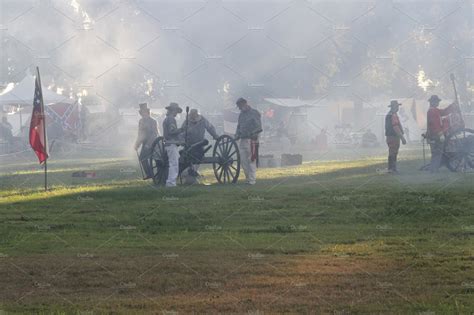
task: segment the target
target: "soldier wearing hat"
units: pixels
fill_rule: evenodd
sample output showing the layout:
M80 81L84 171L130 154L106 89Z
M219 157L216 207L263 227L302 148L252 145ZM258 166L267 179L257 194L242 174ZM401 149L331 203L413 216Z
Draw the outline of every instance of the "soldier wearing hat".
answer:
M444 109L438 109L441 99L436 95L432 95L428 100L430 104L430 107L427 113L427 128L426 137L430 144L431 156L430 171L434 173L438 172L441 163L443 152L445 138L445 134L448 128L447 124L443 123L443 117L449 115L454 109L456 102Z
M385 118L385 130L386 142L388 146L389 150L388 161L388 172L394 174L398 173L397 166L397 156L399 151L400 145L400 140L405 146L406 140L404 136L403 128L398 117L397 113L401 104L396 100L392 100L389 106L390 110Z
M200 114L197 109L190 109L188 120L183 122L181 129L185 131L187 127L186 138L186 144L189 149L190 147L190 154L192 158L190 169L187 170L185 180L186 183L195 183L197 176L199 176L198 172L199 164L204 154L204 145L195 145L204 142L206 130L211 136L215 140L219 137L214 126L204 117Z
M183 129L177 127L176 116L182 112L182 108L176 103L170 103L170 105L166 107L167 110L166 117L163 122L163 134L165 141L165 149L167 153L169 164L168 177L166 183L166 187L172 187L176 186L176 182L179 172L179 153L178 146L183 143L181 135L183 133Z
M235 136L236 140L240 140L239 147L242 165L246 179L247 184L254 185L256 182L256 172L258 157L258 148L259 144L258 141L259 135L262 131L261 115L258 111L250 107L245 99L239 98L236 103L237 106L241 112L238 119L238 123Z
M218 135L214 126L204 117L200 114L197 109L191 109L189 113L188 121L184 121L181 128L182 129L188 128L186 141L188 146L195 144L204 140L206 130L214 139L218 139Z
M158 137L158 132L157 123L155 119L151 118L150 114L150 110L147 106L147 103L140 103L139 106L139 113L142 117L139 122L138 135L136 141L133 148L137 151L141 145L141 150L139 156L140 162L144 171L145 175L145 179L153 178L153 174L149 159L151 153L153 141Z

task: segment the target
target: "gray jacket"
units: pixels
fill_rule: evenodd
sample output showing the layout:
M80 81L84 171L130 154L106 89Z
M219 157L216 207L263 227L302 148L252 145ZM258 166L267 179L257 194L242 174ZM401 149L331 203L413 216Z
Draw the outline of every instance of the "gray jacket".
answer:
M204 140L205 132L206 130L214 139L218 138L215 127L205 118L201 116L201 120L195 122L189 121L188 129L187 134L187 144L192 145L201 141ZM185 134L186 121L184 121L182 126L183 134Z
M136 142L136 146L142 145L144 147L151 147L151 146L158 135L157 123L156 120L150 117L144 117L140 119L139 123L138 134Z
M183 139L181 135L183 131L183 130L177 127L177 123L175 117L171 116L172 115L167 115L163 122L163 135L165 139L165 141L169 144L179 144L183 142Z
M252 108L241 112L238 119L238 123L236 131L236 137L243 139L258 139L258 134L262 132L262 128L261 117L260 113L256 110Z

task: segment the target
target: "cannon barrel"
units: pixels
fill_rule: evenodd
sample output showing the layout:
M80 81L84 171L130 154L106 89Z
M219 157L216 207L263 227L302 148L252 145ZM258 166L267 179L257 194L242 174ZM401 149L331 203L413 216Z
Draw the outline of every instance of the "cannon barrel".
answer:
M206 139L203 140L198 142L192 145L187 148L187 151L189 151L197 147L203 146L201 147L203 147L209 144L209 141Z

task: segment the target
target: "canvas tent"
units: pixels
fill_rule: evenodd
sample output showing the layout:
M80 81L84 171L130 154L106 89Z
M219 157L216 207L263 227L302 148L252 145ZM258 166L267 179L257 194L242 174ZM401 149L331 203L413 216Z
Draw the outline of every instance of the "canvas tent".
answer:
M304 100L296 98L264 98L264 102L258 105L259 109L263 110L263 116L262 114L265 136L268 137L275 137L279 138L284 134L293 144L297 141L308 142L314 132L315 127L309 123L308 116L308 110L316 108L326 108L327 104L320 103L320 100L315 99L309 100Z
M34 92L35 84L35 76L27 75L22 81L14 85L9 84L4 91L0 92L0 105L32 105L33 101ZM47 104L63 102L73 102L69 98L58 94L54 92L43 87L43 95L44 103Z
M21 132L21 127L29 123L34 96L35 82L35 76L28 75L20 82L15 84L9 83L5 89L0 92L0 111L7 115L7 119L13 125L13 134L18 136ZM43 98L46 106L45 111L51 121L60 125L65 130L72 130L79 127L78 105L76 101L67 97L58 94L48 89L43 87Z

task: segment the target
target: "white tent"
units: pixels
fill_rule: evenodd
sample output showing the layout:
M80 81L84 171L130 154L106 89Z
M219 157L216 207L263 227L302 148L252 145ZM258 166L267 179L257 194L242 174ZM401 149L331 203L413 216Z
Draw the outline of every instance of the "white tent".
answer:
M9 87L2 92L0 92L0 105L32 105L35 87L35 76L27 75L22 81L16 84L12 88L10 84ZM72 102L68 97L60 95L54 92L43 87L43 95L44 103L47 104L62 102L68 103Z
M12 125L14 135L17 135L21 133L21 127L25 125L30 120L31 112L31 107L33 104L35 85L35 76L28 75L20 82L15 84L9 83L5 89L0 92L0 116L2 113L2 109L8 111L7 118ZM45 105L57 103L74 103L74 100L56 93L43 87L42 91ZM14 112L9 112L10 110L9 105L17 108ZM16 107L20 104L22 108Z

